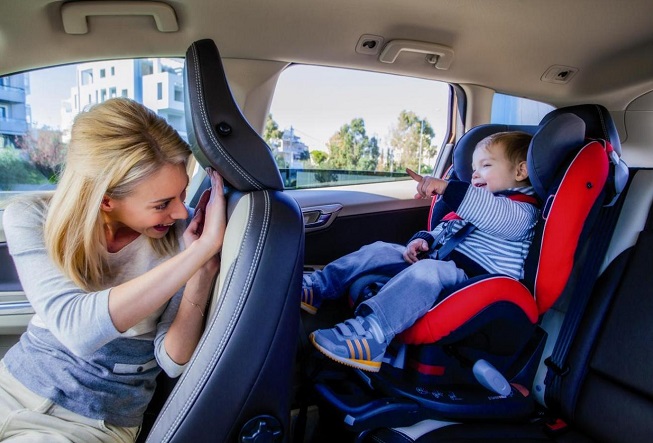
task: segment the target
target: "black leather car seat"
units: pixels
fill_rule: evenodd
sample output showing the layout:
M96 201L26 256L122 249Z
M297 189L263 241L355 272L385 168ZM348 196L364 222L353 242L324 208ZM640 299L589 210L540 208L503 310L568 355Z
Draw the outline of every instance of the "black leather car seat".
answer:
M186 54L185 78L187 127L194 154L201 166L215 168L225 179L229 218L222 254L222 262L203 336L188 366L164 404L147 438L147 442L207 442L288 441L293 370L299 320L298 296L301 285L304 234L303 219L297 203L284 192L281 178L268 146L249 125L232 97L216 45L210 39L192 43Z

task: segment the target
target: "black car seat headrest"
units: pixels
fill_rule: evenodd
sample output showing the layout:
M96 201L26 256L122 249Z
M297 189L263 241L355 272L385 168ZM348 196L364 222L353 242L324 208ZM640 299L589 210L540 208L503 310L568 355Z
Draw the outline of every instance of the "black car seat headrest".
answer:
M555 181L560 179L559 172L562 166L566 167L572 153L577 152L585 143L585 136L586 126L584 121L574 114L559 114L545 122L534 135L529 148L527 158L527 165L530 181L537 195L543 200L547 198Z
M601 105L595 104L583 104L560 108L552 111L543 118L540 124L543 124L563 113L571 113L583 119L586 124L586 137L589 139L597 139L604 140L609 143L608 153L611 164L611 171L608 178L608 184L606 190L606 206L610 206L615 203L621 193L625 188L629 179L629 170L627 164L621 159L622 151L619 135L613 120L608 110Z
M195 156L202 167L212 167L221 174L227 183L237 190L245 192L267 189L283 190L283 182L270 149L267 144L249 124L236 103L229 87L218 50L212 39L194 41L187 51L184 73L186 110L195 108L196 112L186 112L189 142Z
M576 115L582 119L586 125L586 137L593 139L602 139L608 141L619 157L621 157L622 151L618 132L613 120L607 109L601 105L595 104L582 104L555 109L544 116L540 123L542 125L558 115L566 113L571 113Z

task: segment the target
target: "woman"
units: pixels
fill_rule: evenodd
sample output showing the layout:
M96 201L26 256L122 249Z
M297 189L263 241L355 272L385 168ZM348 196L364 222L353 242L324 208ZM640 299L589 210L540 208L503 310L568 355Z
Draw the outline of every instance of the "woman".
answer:
M184 202L188 180L186 169L190 153L189 147L166 121L141 105L128 99L111 99L80 114L74 121L65 167L54 195L18 200L5 208L4 225L8 246L26 294L36 313L20 340L0 362L0 440L23 441L130 442L136 440L143 414L155 388L155 379L162 368L172 378L181 374L201 336L210 288L219 268L219 256L227 223L222 178L210 169L211 189L203 194L193 217L186 227L189 214Z

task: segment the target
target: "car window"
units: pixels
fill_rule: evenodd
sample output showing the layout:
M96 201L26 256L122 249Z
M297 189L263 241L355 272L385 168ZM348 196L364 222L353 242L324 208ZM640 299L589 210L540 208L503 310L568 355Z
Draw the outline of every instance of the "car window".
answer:
M546 114L555 109L552 105L524 98L497 93L495 93L493 98L491 114L491 123L495 123L517 125L538 125L541 120Z
M438 150L444 139L449 117L448 108L450 89L446 83L399 76L325 67L297 65L288 68L280 75L265 126L264 137L272 149L286 188L310 188L408 179L404 169L408 167L425 174L432 172Z
M57 181L57 174L64 160L72 123L76 115L88 106L115 97L128 97L142 103L164 118L186 139L183 92L183 59L153 58L103 61L70 65L32 71L0 78L0 211L12 196L22 193L55 189Z

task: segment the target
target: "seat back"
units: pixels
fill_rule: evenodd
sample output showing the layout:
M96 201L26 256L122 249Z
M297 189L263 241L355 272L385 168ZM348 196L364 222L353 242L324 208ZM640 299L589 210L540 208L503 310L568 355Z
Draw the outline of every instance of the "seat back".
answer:
M650 313L653 308L653 276L651 272L653 260L653 169L637 171L628 190L613 238L620 239L616 243L625 248L622 252L616 252L614 258L596 283L571 346L568 361L568 373L562 378L559 398L547 398L546 404L574 428L593 441L628 442L652 441L653 437L653 424L650 419L653 414L653 381L649 363L653 358L653 349L650 345L653 335Z
M249 125L240 112L230 92L217 48L211 39L192 43L186 55L185 79L186 83L188 127L193 151L201 165L214 167L225 179L228 208L228 224L221 256L221 271L215 287L204 333L185 371L169 396L147 438L148 442L180 442L251 441L288 441L292 379L299 315L297 295L300 291L304 244L303 220L297 203L282 191L282 182L268 146Z
M540 315L546 312L562 294L569 280L583 242L592 226L597 213L603 203L602 195L607 181L609 163L606 147L601 142L591 141L585 144L586 125L582 119L575 114L565 113L548 118L533 141L528 159L531 182L536 192L543 199L542 220L537 230L525 267L525 283L532 290ZM547 163L561 166L548 168L540 166ZM559 123L558 129L550 125L555 122Z

